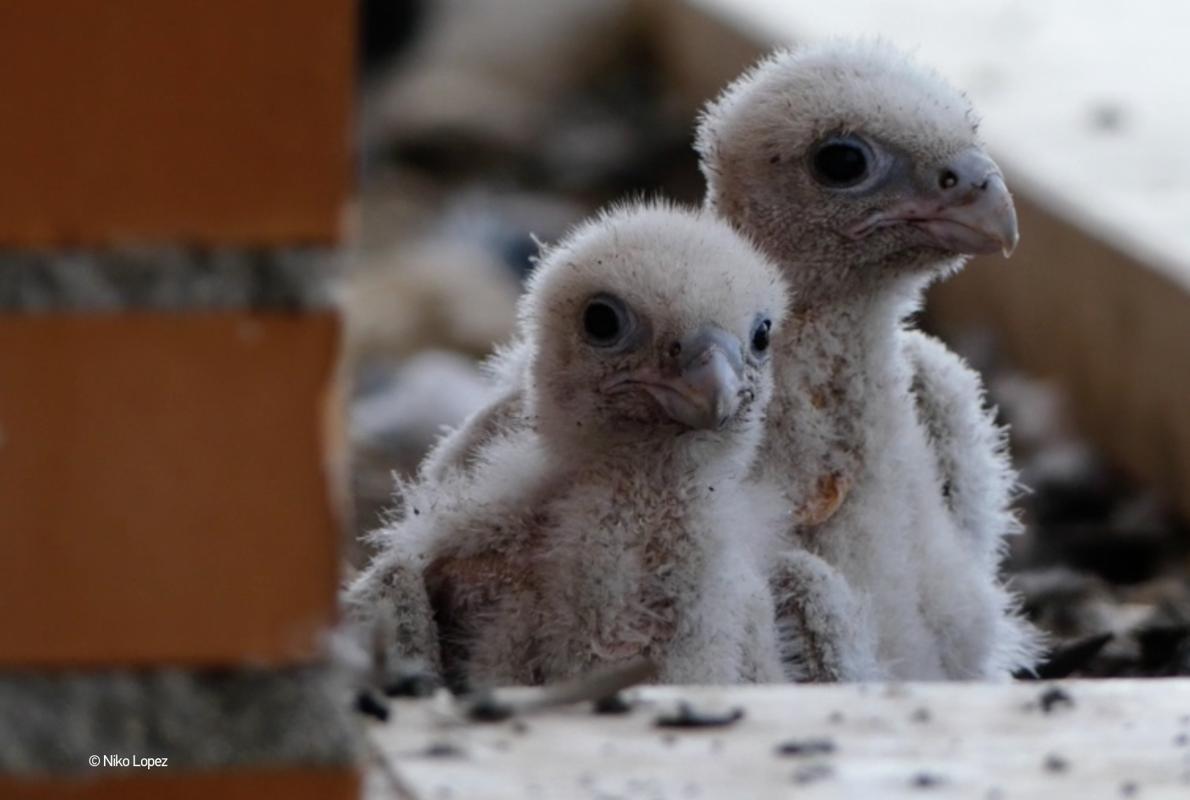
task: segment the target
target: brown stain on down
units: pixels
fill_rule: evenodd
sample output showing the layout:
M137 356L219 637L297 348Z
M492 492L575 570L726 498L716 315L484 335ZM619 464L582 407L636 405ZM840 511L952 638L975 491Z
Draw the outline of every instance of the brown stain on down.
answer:
M539 594L540 590L533 565L541 542L538 536L542 522L538 518L536 528L523 549L518 548L508 552L482 552L469 556L442 556L433 560L424 571L423 577L438 633L443 671L449 685L466 686L471 657L471 639L477 635L476 626L484 613L501 599L518 595Z
M839 509L849 493L852 483L847 476L837 472L818 477L815 494L798 507L796 516L799 524L806 526L818 526L829 520Z
M173 800L255 800L268 797L285 798L289 800L356 800L360 795L360 777L350 767L330 768L297 767L264 769L237 769L224 772L183 772L167 767L137 774L101 767L76 777L57 777L21 778L0 775L0 796L13 800L159 800L164 797Z
M56 0L52 3L0 2L0 96L3 100L3 123L0 127L0 245L82 244L169 239L200 243L267 244L336 240L351 178L350 139L356 4L345 0L212 0L199 4L152 0Z
M3 538L0 582L0 665L92 666L168 662L192 665L244 663L284 664L315 656L320 632L334 620L338 539L323 474L318 415L336 346L337 322L332 315L289 316L230 314L0 317L0 530Z

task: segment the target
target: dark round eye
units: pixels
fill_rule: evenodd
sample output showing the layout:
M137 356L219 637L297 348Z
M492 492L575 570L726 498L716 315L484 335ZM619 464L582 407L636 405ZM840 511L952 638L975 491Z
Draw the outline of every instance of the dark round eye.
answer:
M771 320L764 319L757 323L752 336L752 347L754 352L761 353L765 352L769 348L770 342L770 334L772 325Z
M618 343L627 328L627 319L621 305L612 298L596 298L589 301L584 310L582 321L584 334L589 342L597 346L608 346Z
M821 144L811 157L814 177L823 185L835 188L843 188L859 184L869 173L869 158L866 148L856 139L832 139Z

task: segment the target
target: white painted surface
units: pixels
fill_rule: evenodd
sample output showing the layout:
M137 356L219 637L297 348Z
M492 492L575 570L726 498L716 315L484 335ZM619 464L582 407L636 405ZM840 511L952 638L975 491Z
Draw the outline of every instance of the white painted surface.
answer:
M983 118L983 133L1014 183L1095 234L1100 234L1190 287L1190 3L1162 0L833 0L824 3L787 0L689 0L692 4L724 17L762 41L772 43L837 36L879 36L913 52L970 94Z
M842 797L860 800L908 797L983 798L1190 798L1190 680L1068 682L1064 686L1074 705L1059 704L1045 714L1037 703L1047 684L915 684L896 686L837 685L712 688L652 687L640 691L646 703L625 716L594 716L587 705L532 714L522 723L460 723L449 713L445 697L394 703L394 720L370 727L370 737L378 756L368 779L370 800L391 797L481 799L488 798L723 798ZM653 721L679 697L701 706L744 708L745 717L732 727L692 730L657 728ZM829 739L833 753L783 757L775 751L782 742ZM456 749L453 756L433 756L426 748L447 744ZM923 774L936 783L926 788L915 784ZM1051 758L1064 768L1046 768ZM392 772L378 767L381 756Z

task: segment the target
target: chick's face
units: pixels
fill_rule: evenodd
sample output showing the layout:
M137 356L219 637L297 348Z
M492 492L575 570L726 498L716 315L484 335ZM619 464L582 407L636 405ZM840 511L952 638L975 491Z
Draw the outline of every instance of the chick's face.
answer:
M534 353L532 373L534 411L541 429L553 436L610 443L658 443L678 437L727 443L743 441L761 429L762 414L771 391L770 344L784 313L785 293L776 271L750 246L719 221L703 224L672 212L659 216L655 210L651 217L611 221L598 237L592 232L544 266L531 291L529 326Z
M771 390L769 355L774 317L763 309L693 318L671 312L683 300L675 296L670 307L612 287L590 287L587 291L566 298L557 305L559 326L545 329L538 350L540 374L547 374L542 401L563 425L603 438L645 440L700 431L725 436L745 432L757 425L761 409Z
M712 199L720 211L762 242L778 259L860 271L905 271L934 269L954 256L1004 251L1007 255L1017 244L1015 209L998 166L983 150L969 102L934 74L919 68L884 45L835 46L775 57L741 79L707 112L698 136Z

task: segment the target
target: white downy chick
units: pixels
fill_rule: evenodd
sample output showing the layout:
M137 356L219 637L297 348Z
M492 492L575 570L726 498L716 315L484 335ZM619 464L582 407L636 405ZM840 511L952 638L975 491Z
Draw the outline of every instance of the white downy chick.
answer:
M637 657L654 660L661 682L730 683L784 680L767 571L774 530L782 527L787 508L779 494L744 484L763 431L764 410L771 392L770 338L784 317L785 289L774 267L714 215L654 204L626 206L588 222L546 255L534 274L521 310L528 380L524 400L532 423L496 434L472 469L418 482L404 491L405 517L382 532L387 548L347 594L351 615L389 650L388 662L441 668L452 685L549 683ZM437 630L426 628L429 607Z
M879 674L908 679L999 677L1034 663L1037 639L995 573L1004 535L1016 528L1010 506L1014 476L976 375L940 343L904 326L929 282L959 269L969 254L1012 250L1018 240L1015 210L999 169L983 149L970 103L941 79L883 43L832 43L773 55L739 78L706 110L696 139L708 185L707 203L751 237L783 267L796 295L788 333L775 352L777 386L757 476L781 486L799 506L804 544L843 573L878 641ZM843 677L873 677L861 662Z

